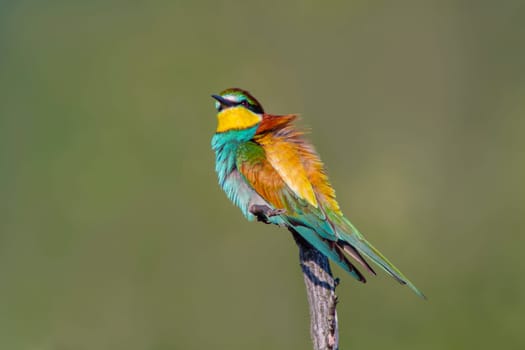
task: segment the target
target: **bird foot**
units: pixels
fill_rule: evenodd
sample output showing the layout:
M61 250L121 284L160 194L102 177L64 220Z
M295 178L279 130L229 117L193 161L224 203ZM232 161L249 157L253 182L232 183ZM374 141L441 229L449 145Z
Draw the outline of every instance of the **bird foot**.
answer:
M249 210L251 214L255 215L258 221L263 222L267 224L270 224L269 218L271 217L280 215L285 213L287 211L284 209L273 209L265 205L255 205L255 204L250 206Z

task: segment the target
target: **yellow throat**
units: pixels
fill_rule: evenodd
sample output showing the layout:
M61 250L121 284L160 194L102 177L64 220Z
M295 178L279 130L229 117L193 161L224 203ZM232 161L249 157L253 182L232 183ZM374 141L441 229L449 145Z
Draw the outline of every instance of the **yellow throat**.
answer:
M219 112L217 116L218 120L218 124L216 132L223 132L231 130L240 130L249 128L254 126L259 123L262 119L262 117L245 108L241 106L238 106L225 109Z

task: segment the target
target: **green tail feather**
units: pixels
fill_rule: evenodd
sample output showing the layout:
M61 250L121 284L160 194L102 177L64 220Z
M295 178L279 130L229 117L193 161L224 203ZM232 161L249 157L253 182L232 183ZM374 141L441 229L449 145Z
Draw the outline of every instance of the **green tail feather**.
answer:
M341 256L332 248L328 242L320 237L316 232L309 228L304 226L289 226L315 248L346 271L357 280L361 282L366 282L364 277L347 259Z
M400 283L405 284L419 296L424 299L427 299L425 295L407 278L403 274L400 270L393 265L385 256L363 237L355 227L345 218L343 218L344 224L349 228L346 230L338 230L338 234L346 241L371 260Z

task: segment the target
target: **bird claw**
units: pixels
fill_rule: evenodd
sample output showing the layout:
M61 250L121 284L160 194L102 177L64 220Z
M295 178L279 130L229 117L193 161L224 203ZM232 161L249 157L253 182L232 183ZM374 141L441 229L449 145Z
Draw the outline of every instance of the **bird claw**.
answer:
M285 213L287 211L284 209L273 209L265 205L252 205L249 209L250 213L254 215L257 219L259 222L263 222L267 224L270 224L269 218L275 216L281 215Z
M269 217L277 216L286 213L286 209L271 209L266 215Z

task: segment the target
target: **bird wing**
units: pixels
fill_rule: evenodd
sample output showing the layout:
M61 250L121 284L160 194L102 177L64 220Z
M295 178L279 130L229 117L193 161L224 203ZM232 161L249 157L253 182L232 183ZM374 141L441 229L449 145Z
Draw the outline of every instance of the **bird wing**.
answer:
M275 143L258 143L263 140L256 140L259 142L251 141L240 145L237 155L237 168L249 184L260 196L277 209L285 209L287 216L310 226L314 229L324 238L333 241L337 240L336 233L319 203L317 194L301 161L300 155L294 145L289 143L276 141Z
M266 153L263 147L255 142L251 141L242 144L238 147L236 164L237 168L249 185L264 199L275 208L287 210L289 216L293 212L296 206L307 207L308 201L301 192L297 193L286 183L284 179L266 157Z
M283 208L289 210L288 214L303 221L317 231L323 238L334 241L338 240L336 229L329 220L329 216L343 216L335 199L335 192L329 183L323 165L313 147L302 139L302 133L289 124L276 131L256 135L254 142L262 148L262 156L273 178L278 178L281 188L286 188ZM264 188L264 183L255 185Z
M364 277L346 257L343 253L346 249L342 246L337 244L337 239L333 228L320 208L313 206L317 201L312 185L308 182L309 188L303 184L307 188L288 185L292 179L301 178L307 180L304 169L295 171L294 175L282 169L278 171L267 156L268 154L262 146L255 142L250 141L240 145L238 151L236 165L239 172L244 178L249 186L271 205L276 209L286 209L285 213L280 215L281 219L285 222L292 231L298 233L313 246L348 272L355 278L362 282L366 281ZM290 154L281 153L288 159L293 158ZM314 200L308 195L313 195ZM290 163L296 160L291 159ZM284 166L283 162L279 163Z
M264 143L264 139L262 138L257 141L264 144L261 144L265 152L266 158L277 174L281 177L283 181L294 193L297 197L305 201L314 208L318 208L319 204L315 193L298 151L297 145L278 138L273 138L268 142Z

